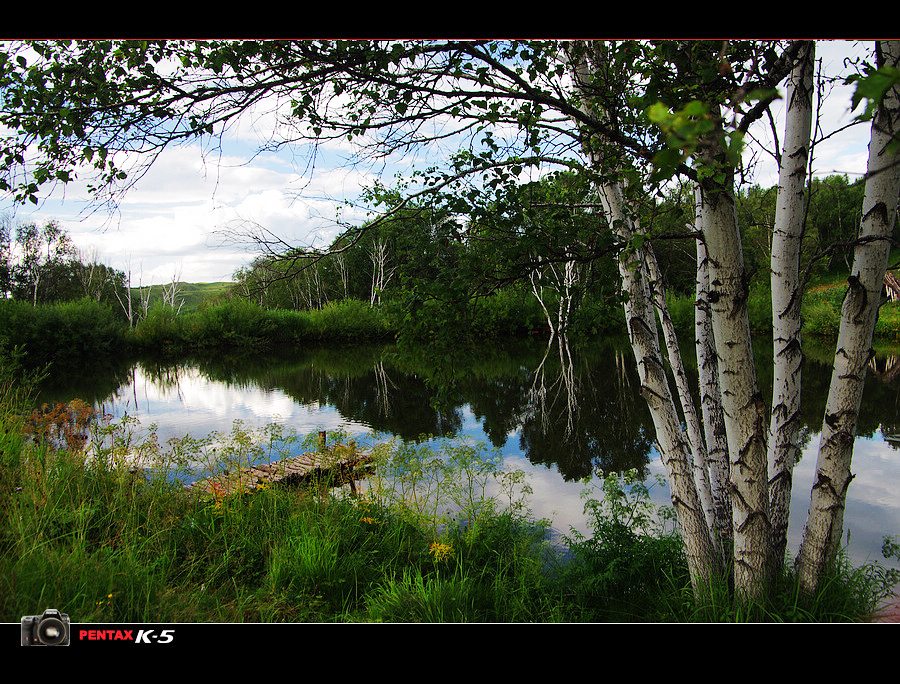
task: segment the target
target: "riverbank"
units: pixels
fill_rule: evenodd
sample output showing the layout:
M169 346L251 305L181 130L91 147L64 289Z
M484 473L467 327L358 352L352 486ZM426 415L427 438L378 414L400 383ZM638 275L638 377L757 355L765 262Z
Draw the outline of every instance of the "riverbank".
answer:
M202 350L265 351L281 346L295 346L324 341L336 343L394 340L401 337L415 343L436 344L454 348L490 339L507 339L550 335L538 303L527 293L503 291L477 300L463 320L439 311L409 313L396 301L375 308L367 302L351 299L327 303L323 308L303 311L265 309L236 297L180 313L170 307L156 306L131 328L113 307L90 300L32 306L29 302L0 300L0 342L24 348L31 366L51 362L67 364L91 357L150 351L157 354L180 355ZM840 322L840 309L846 287L846 279L838 275L821 278L807 289L802 309L804 338L836 339ZM572 314L569 338L574 345L593 343L598 337L625 335L624 316L620 306L587 298ZM764 285L752 285L747 305L751 330L759 334L771 333L771 297ZM687 339L693 338L695 301L693 295L668 295L667 302L677 330ZM900 302L887 302L881 307L874 337L876 343L900 342Z
M679 536L632 475L605 478L603 494L590 502L591 531L568 537L565 558L548 540L545 524L531 519L522 479L491 452L459 442L444 442L437 446L397 441L374 444L379 464L364 497L355 498L342 489L323 494L321 488L259 488L253 495L190 495L178 480L191 468L232 469L257 458L277 459L300 447L301 438L275 426L257 432L238 427L229 434L159 442L153 432L139 433L132 422L105 423L80 405L59 406L24 420L26 396L5 391L0 434L0 615L5 621L34 612L37 604L53 605L81 621L476 621L864 621L874 611L883 583L875 565L853 568L844 560L819 596L802 601L787 569L778 589L766 605L735 606L723 584L698 603L692 596Z

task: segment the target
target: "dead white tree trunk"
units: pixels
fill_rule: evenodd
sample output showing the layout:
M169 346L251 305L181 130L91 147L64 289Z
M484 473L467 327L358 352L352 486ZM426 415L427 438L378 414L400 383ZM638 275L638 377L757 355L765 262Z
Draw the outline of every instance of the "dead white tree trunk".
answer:
M173 274L171 283L163 288L162 293L163 303L175 310L176 315L180 312L184 304L184 298L179 299L181 291L181 283L180 283L181 269L180 268Z
M886 92L872 123L862 219L847 292L844 299L833 372L827 400L809 512L797 563L801 587L808 592L814 592L837 554L841 540L846 493L851 480L850 465L867 364L871 354L871 343L880 302L881 289L889 258L890 243L900 192L900 167L897 154L887 148L900 130L900 86L895 85ZM900 67L900 41L876 42L878 66Z
M583 271L573 259L563 263L559 268L553 263L548 264L542 273L539 269L533 269L529 275L533 294L540 304L551 331L551 338L557 334L564 335L569 323L576 296L576 287L582 279ZM557 295L557 302L555 323L546 303L544 294L545 286L541 281L546 279L549 283L549 289Z
M555 338L556 330L553 322L553 318L550 313L544 301L544 286L538 284L540 280L540 275L538 269L534 269L529 272L529 277L532 288L532 292L539 303L545 315L551 334L551 339Z
M125 302L120 294L117 286L114 291L115 295L126 316L130 328L134 328L134 317L133 304L131 290L131 265L129 261L126 267L125 278L123 285Z
M800 274L800 258L806 208L806 180L812 120L814 43L806 43L786 84L786 125L779 177L775 218L771 249L771 278L773 345L773 390L768 449L768 476L772 534L771 571L773 575L781 569L785 556L793 469L800 451L799 443L802 351L800 338L802 289Z
M381 295L396 270L395 268L387 269L388 255L388 246L386 238L377 237L374 242L370 256L373 264L372 285L370 300L370 306L380 305L381 301Z
M343 288L343 298L347 299L349 295L349 277L348 268L346 262L345 253L341 252L340 253L334 254L333 257L335 264L339 273Z

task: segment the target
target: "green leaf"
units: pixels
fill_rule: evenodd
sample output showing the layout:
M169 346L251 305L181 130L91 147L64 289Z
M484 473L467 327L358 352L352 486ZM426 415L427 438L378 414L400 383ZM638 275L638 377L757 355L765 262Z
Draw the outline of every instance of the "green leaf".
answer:
M775 87L770 89L760 88L751 91L745 96L744 100L749 102L763 100L772 97L776 100L782 98Z
M733 166L737 166L740 162L742 153L744 146L744 136L742 132L738 131L733 131L727 135L726 148L726 156L729 162Z
M900 84L900 69L888 65L875 70L869 70L868 74L856 79L856 88L851 99L851 111L855 110L863 99L867 100L866 110L856 118L862 120L871 119L889 89Z
M660 125L672 118L671 112L667 106L661 102L658 102L648 107L646 111L647 115L651 122Z
M687 104L679 113L685 116L693 116L693 117L706 115L708 111L706 104L700 101L694 100Z

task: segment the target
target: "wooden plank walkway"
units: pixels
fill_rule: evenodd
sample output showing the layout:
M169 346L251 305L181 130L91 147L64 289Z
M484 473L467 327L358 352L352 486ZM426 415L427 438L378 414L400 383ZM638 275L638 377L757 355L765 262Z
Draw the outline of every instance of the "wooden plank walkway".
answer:
M227 496L239 492L250 492L264 485L282 484L295 485L316 480L335 486L350 483L352 492L356 493L355 480L361 479L371 472L372 457L370 453L347 448L339 448L307 453L267 464L240 468L196 481L187 485L187 489L219 497Z

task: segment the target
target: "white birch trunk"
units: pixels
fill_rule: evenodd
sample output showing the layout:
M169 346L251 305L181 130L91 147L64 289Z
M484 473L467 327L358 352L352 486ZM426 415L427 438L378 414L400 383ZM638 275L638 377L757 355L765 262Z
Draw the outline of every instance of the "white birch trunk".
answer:
M802 288L800 277L800 258L806 206L805 193L812 118L814 43L806 44L788 80L786 94L786 124L771 249L771 276L774 378L768 449L768 469L771 525L772 531L771 572L776 573L781 569L785 555L793 468L799 455L802 350L800 340Z
M690 392L674 324L669 313L656 257L652 247L648 245L645 249L645 255L653 299L662 327L667 355L674 377L679 400L685 421L687 438L691 449L694 479L710 532L714 531L714 506L707 465L706 449L701 433L697 413Z
M694 594L701 595L703 587L720 571L719 562L694 482L689 452L673 401L662 361L652 301L642 251L638 249L631 253L625 252L619 258L619 268L625 300L624 307L628 332L641 383L641 392L651 413L662 462L667 472L673 504L681 531ZM632 220L626 210L621 184L606 183L597 185L607 222L618 238L627 243L633 236ZM588 91L583 87L590 83L590 73L584 55L571 64L574 81L582 96ZM616 171L606 167L602 158L594 151L587 149L592 165L600 172ZM581 105L586 113L592 110L586 98Z
M129 328L133 328L134 318L132 305L131 286L131 270L129 265L127 269L126 278L124 285L125 295L127 298L127 305L119 294L118 288L114 289L114 293L127 318L129 324Z
M841 321L833 372L826 406L816 470L806 528L797 561L797 569L802 589L813 593L838 552L841 537L846 493L852 477L850 468L854 438L868 359L871 354L871 345L890 248L889 239L892 233L900 190L900 156L885 149L900 129L900 87L896 86L887 91L872 123L862 220L847 292L842 307ZM877 43L878 65L900 66L900 40Z
M710 183L701 187L701 219L708 256L710 279L709 300L719 374L719 380L730 462L734 551L734 581L736 594L744 600L764 595L768 585L767 578L770 529L768 509L766 436L768 428L767 412L757 385L747 309L749 282L745 272L733 192L730 181L721 185ZM713 135L712 158L706 162L716 164L720 148L719 138Z
M681 530L695 595L719 571L720 567L694 480L689 452L670 391L662 360L649 284L643 264L642 249L619 258L619 270L626 299L624 306L629 337L637 366L641 384L641 393L647 404L653 420L661 459L668 476L673 503ZM617 236L627 242L632 236L631 224L625 210L621 187L607 184L600 187L602 203L609 222Z
M708 260L705 245L702 240L697 240L697 274L695 320L695 338L701 406L712 497L714 506L715 531L723 550L723 555L730 568L733 543L729 456L718 376L718 367L708 298L709 288ZM697 223L700 228L699 189L697 191Z

